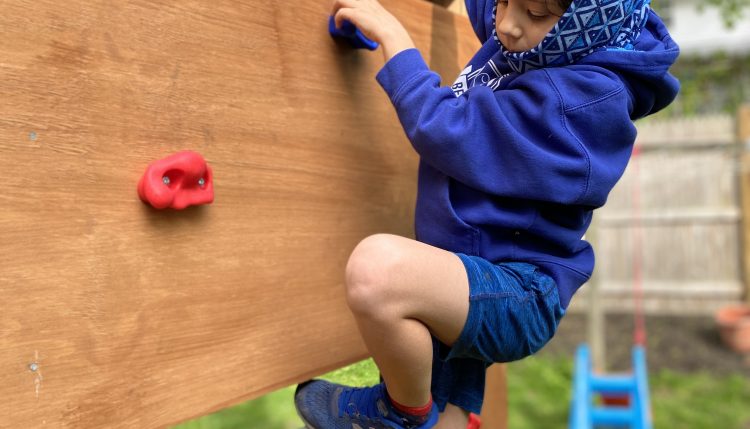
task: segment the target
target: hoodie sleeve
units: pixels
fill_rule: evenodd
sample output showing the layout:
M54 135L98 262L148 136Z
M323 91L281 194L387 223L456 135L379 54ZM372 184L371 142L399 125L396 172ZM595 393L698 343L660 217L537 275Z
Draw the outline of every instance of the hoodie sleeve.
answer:
M590 177L609 166L592 165L591 161L609 163L611 146L584 146L580 137L586 137L597 142L612 137L617 143L635 139L634 131L625 127L597 128L595 123L606 124L612 109L596 105L596 96L586 95L589 99L567 113L558 88L545 70L528 72L517 78L505 89L494 92L488 87L475 87L457 99L448 87L441 88L439 75L431 72L416 48L400 53L389 61L376 77L393 103L406 134L423 161L447 175L471 187L493 195L549 201L566 204L582 204L596 206L603 204L609 191L622 172L609 175L617 177L591 188ZM628 147L616 149L619 157L622 151L626 164L629 151ZM575 121L568 121L569 112ZM614 169L624 170L623 164Z
M465 0L468 16L476 34L481 42L484 43L491 37L493 30L492 25L493 21L492 12L496 0Z

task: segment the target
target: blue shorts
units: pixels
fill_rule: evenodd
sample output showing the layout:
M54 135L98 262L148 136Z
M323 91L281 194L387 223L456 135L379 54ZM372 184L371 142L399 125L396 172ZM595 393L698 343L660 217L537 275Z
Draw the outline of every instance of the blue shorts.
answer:
M453 346L449 347L433 338L434 349L433 358L432 389L433 399L441 411L450 403L477 414L481 411L484 393L486 368L493 363L518 360L537 352L552 338L565 311L561 306L555 281L532 264L514 262L494 264L480 257L457 254L464 264L468 275L470 290L470 303L467 321L458 339Z

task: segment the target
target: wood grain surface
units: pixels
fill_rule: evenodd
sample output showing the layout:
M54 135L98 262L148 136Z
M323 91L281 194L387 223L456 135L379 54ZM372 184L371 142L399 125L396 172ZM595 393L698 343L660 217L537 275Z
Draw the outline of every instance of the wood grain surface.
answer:
M742 220L742 256L744 291L744 299L750 304L750 104L744 104L738 110L736 127L738 144L741 150L739 179L740 183L740 193Z
M373 79L383 62L381 53L355 51L331 40L326 30L331 1L251 0L180 1L154 0L5 0L0 15L0 156L3 188L0 203L0 428L161 428L257 396L362 358L367 354L343 300L343 272L348 255L359 240L375 232L412 236L417 159L385 94ZM216 198L214 205L179 211L154 211L139 201L135 188L148 163L187 148L202 153L214 170ZM420 0L382 0L405 25L431 65L451 82L478 45L467 20Z

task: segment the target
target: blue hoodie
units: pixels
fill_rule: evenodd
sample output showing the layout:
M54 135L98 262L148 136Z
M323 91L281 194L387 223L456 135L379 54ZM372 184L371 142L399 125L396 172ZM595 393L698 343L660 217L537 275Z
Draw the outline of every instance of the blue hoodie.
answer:
M466 0L470 19L482 46L453 86L441 87L440 77L429 69L417 49L404 50L388 61L376 78L391 99L407 136L420 157L415 229L417 240L446 250L482 257L492 262L517 261L534 264L557 281L561 304L566 309L575 291L589 279L595 265L592 246L582 238L591 221L593 210L602 206L627 165L637 133L632 121L663 109L675 98L680 85L667 71L680 53L659 17L650 10L644 27L630 49L605 49L592 52L569 65L515 72L505 60L494 34L494 0Z

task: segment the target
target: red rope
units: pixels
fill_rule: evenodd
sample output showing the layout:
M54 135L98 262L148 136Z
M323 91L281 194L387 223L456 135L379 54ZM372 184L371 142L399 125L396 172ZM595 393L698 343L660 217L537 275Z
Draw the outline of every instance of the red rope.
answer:
M632 187L632 201L634 220L634 225L632 231L632 244L633 248L632 255L633 287L634 317L634 344L646 348L646 328L643 304L644 300L644 295L642 277L642 265L643 257L642 253L643 231L641 220L640 168L639 164L640 160L640 147L636 145L633 149L631 165L633 174Z

